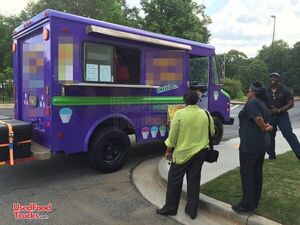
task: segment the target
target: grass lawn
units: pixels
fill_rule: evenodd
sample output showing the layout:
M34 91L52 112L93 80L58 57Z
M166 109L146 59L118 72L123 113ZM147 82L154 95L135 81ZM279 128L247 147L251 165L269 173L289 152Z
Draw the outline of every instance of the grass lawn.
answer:
M263 178L264 179L262 197L257 210L256 209L256 214L261 215L268 218L286 225L300 225L300 160L296 159L292 151L279 155L276 160L272 161L265 160ZM241 182L239 168L229 172L201 186L201 193L230 204L235 204L239 202L241 198Z

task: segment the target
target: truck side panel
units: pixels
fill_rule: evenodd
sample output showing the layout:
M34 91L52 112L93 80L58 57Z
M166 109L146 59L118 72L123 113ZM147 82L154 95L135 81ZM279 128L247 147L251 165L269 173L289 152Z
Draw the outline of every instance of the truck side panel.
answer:
M52 85L52 104L54 99L65 100L65 104L54 104L52 111L53 142L52 151L63 151L67 153L86 151L88 145L87 141L93 133L93 129L102 122L110 118L123 118L128 120L128 124L132 124L136 135L137 142L142 142L165 138L167 134L166 132L167 118L167 108L166 99L170 96L178 96L174 103L182 102L182 95L187 87L186 74L187 66L185 63L186 52L182 51L169 51L130 41L105 36L97 34L85 34L85 27L89 24L85 24L58 18L51 18L52 50L52 70L54 71ZM78 86L72 84L85 82L83 78L84 62L84 42L93 43L99 43L117 46L121 48L128 47L136 48L140 51L139 80L137 85L160 86L163 87L159 89L153 88L139 88L118 86L114 87ZM151 101L151 96L156 97L156 101ZM73 103L67 101L71 99Z

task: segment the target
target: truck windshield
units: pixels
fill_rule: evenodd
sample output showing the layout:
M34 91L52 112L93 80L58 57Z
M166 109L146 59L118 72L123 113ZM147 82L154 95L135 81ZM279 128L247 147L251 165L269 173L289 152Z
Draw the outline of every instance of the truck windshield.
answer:
M190 71L189 69L190 77L190 81L192 85L207 85L208 81L209 67L209 58L207 57L191 57L189 60L189 65Z

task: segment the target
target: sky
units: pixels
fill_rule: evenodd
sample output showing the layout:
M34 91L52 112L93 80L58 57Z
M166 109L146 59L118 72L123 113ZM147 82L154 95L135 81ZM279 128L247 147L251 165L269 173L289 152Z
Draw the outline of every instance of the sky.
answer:
M212 24L208 27L211 33L211 37L209 43L215 46L217 54L225 53L233 49L243 52L249 57L255 57L263 45L269 46L272 42L274 19L271 15L276 16L275 31L275 40L281 39L285 41L292 47L296 42L300 41L300 0L195 0L198 4L202 4L206 6L206 14L212 18ZM0 14L4 15L15 14L21 11L26 5L29 0L0 0ZM126 0L127 4L131 7L135 6L139 7L140 0Z

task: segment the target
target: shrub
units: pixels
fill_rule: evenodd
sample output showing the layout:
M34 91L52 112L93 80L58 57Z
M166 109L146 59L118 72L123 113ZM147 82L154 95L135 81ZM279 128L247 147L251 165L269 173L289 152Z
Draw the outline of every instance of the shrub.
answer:
M239 80L229 79L231 78L226 78L223 83L222 89L223 89L229 94L232 99L239 99L243 98L242 85L240 81Z

